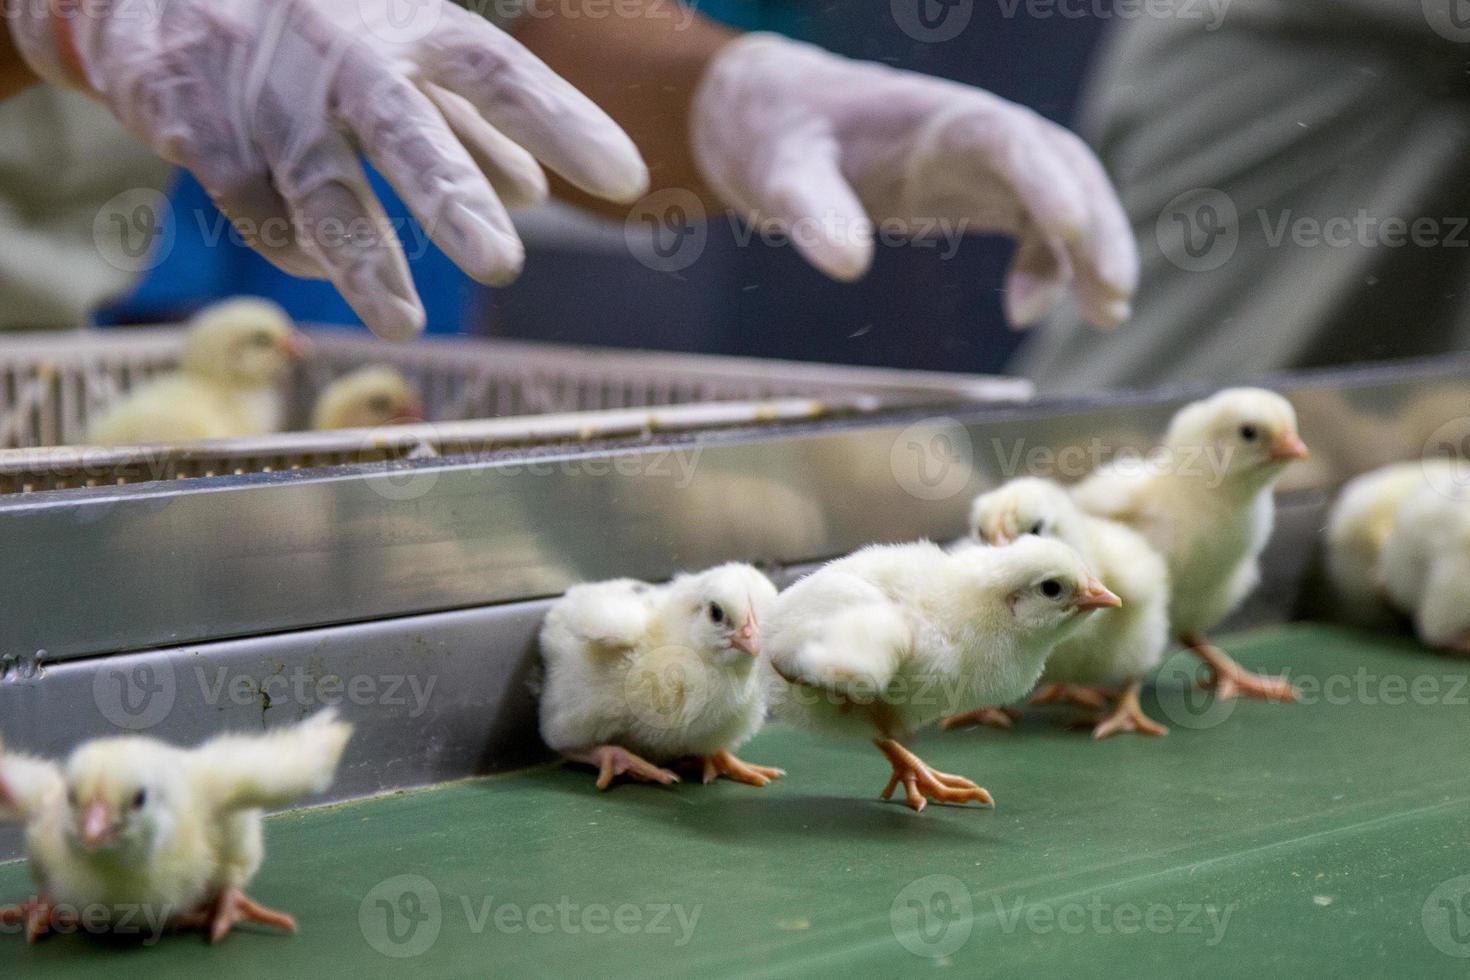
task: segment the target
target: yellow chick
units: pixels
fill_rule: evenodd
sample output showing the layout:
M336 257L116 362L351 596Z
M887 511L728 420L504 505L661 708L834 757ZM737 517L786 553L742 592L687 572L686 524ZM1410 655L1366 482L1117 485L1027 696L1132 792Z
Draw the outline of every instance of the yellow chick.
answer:
M1170 614L1173 633L1210 668L1210 685L1220 699L1244 695L1270 700L1295 701L1295 692L1287 679L1256 676L1206 640L1205 634L1238 606L1259 582L1259 557L1269 540L1274 522L1273 486L1289 463L1307 458L1308 450L1298 435L1295 411L1287 399L1264 389L1234 388L1182 407L1171 420L1161 450L1147 459L1122 460L1101 469L1073 489L1074 498L1085 512L1124 523L1143 536L1166 560L1171 581Z
M280 387L293 361L304 353L305 340L279 306L263 299L241 298L208 307L195 316L184 337L179 369L154 379L135 389L90 424L85 439L91 445L117 446L260 435L278 431L283 427L285 401Z
M24 905L0 909L0 922L25 921L32 942L75 913L114 925L143 911L150 921L167 921L181 928L203 928L213 943L223 939L235 924L244 921L295 931L294 918L255 903L243 891L263 860L262 812L327 789L352 729L329 708L300 724L261 735L224 734L190 750L136 735L99 739L80 745L63 764L10 754L0 755L0 818L24 822L27 856L38 894Z
M1391 606L1412 617L1417 635L1426 646L1458 656L1470 656L1470 495L1458 484L1437 480L1425 483L1406 498L1395 514L1393 527L1383 547L1379 572L1382 591Z
M316 430L329 430L349 428L372 428L399 423L423 421L424 409L420 394L402 374L390 366L375 365L361 368L336 379L320 393L314 408L310 427Z
M1344 484L1329 514L1325 537L1326 553L1325 570L1335 611L1346 619L1365 625L1382 624L1390 615L1380 565L1385 545L1394 529L1399 509L1412 494L1424 487L1431 473L1440 472L1452 480L1455 463L1442 458L1391 464L1360 475Z
M731 563L657 585L626 579L576 585L550 609L539 637L544 674L540 703L540 731L546 743L565 757L598 768L597 789L606 790L617 776L664 784L679 781L676 774L662 765L682 759L699 760L705 783L722 776L759 787L784 774L782 770L746 763L732 752L757 733L766 718L766 681L761 664L761 623L776 598L776 587L753 566Z
M920 726L973 704L1005 704L1033 689L1049 653L1095 610L1118 606L1121 600L1093 576L1075 551L1057 542L1032 538L1005 548L970 548L951 553L929 542L869 547L823 566L780 593L768 621L767 640L773 670L790 685L775 698L775 714L790 722L838 734L870 738L889 763L892 775L881 795L886 800L902 785L908 806L921 812L929 801L993 803L990 793L965 777L935 770L900 743Z
M1159 664L1169 639L1167 564L1141 536L1119 523L1083 513L1063 487L1049 480L1023 477L976 498L971 511L971 538L980 545L1003 547L1029 537L1052 538L1071 547L1122 601L1122 607L1100 610L1056 646L1048 659L1031 703L1044 704L1063 700L1102 710L1121 686L1113 712L1094 724L1093 735L1098 740L1126 730L1159 737L1169 730L1146 716L1138 702L1143 676ZM944 720L945 729L978 722L1008 726L1009 716L984 708Z

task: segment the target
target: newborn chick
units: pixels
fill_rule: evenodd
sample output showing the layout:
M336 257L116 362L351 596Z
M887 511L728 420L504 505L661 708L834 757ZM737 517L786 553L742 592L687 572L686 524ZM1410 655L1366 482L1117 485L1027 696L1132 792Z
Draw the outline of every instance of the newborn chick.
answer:
M0 922L25 921L32 942L59 923L57 906L115 922L142 909L181 928L205 928L212 943L223 939L237 922L246 921L295 931L293 918L259 905L243 893L263 860L262 809L284 806L300 797L326 790L352 729L328 709L300 724L259 735L224 734L190 750L140 736L104 738L81 744L63 765L12 754L0 755L0 818L25 822L28 863L39 894L23 906L0 909Z
M1325 538L1327 579L1336 612L1354 622L1372 625L1392 614L1385 591L1381 566L1382 553L1395 525L1398 512L1406 499L1426 485L1430 474L1440 473L1452 480L1454 462L1443 458L1391 464L1365 473L1344 484L1328 516Z
M1388 601L1398 610L1412 617L1417 635L1425 645L1455 655L1470 656L1470 500L1462 490L1457 497L1450 494L1456 487L1436 480L1436 485L1426 484L1411 494L1398 509L1392 530L1384 546L1381 562L1382 589Z
M762 640L761 625L777 593L769 580L752 566L732 563L656 585L625 579L575 586L549 610L539 638L544 671L540 707L540 728L544 742L567 758L598 768L597 789L606 790L618 775L665 784L679 781L676 773L662 766L684 759L698 760L706 784L721 775L760 787L785 772L743 762L731 753L760 730L766 713L765 680L759 667Z
M373 428L392 424L424 420L424 410L420 394L401 373L388 365L374 365L361 368L338 378L325 388L317 399L310 426L317 431L349 428Z
M1023 477L976 498L972 506L970 525L973 539L983 545L1005 546L1030 536L1053 538L1074 549L1122 600L1122 607L1099 612L1057 645L1046 662L1033 704L1069 699L1090 708L1104 708L1115 688L1122 687L1113 712L1095 724L1092 736L1099 739L1127 730L1162 736L1168 729L1147 717L1137 700L1144 675L1158 665L1169 638L1168 604L1169 590L1167 565L1143 538L1120 523L1084 514L1061 486L1049 480ZM990 720L995 709L983 709L944 720L944 728Z
M1274 521L1273 486L1288 463L1307 458L1308 449L1297 434L1295 411L1286 399L1265 389L1229 388L1179 410L1171 421L1159 457L1105 466L1073 489L1074 498L1087 513L1119 521L1141 534L1166 560L1171 582L1170 613L1172 633L1207 664L1212 674L1208 684L1221 699L1245 695L1271 700L1295 701L1295 691L1286 679L1255 676L1206 640L1205 633L1238 607L1259 581L1259 557L1269 539Z
M268 434L280 430L284 420L284 400L280 387L293 360L301 356L306 342L280 307L266 300L243 298L207 307L194 318L184 337L179 370L159 376L133 390L90 424L85 438L89 444L109 446L175 442Z
M831 563L795 583L778 597L766 631L773 668L792 685L777 699L777 713L787 720L838 733L869 736L893 767L884 800L902 783L909 807L921 811L928 801L993 803L990 794L966 778L933 770L899 743L921 725L974 704L1003 704L1021 697L1033 687L1052 648L1081 625L1090 610L1120 605L1119 599L1092 576L1076 552L1054 541L1029 538L1006 548L969 548L951 554L930 542L870 547Z

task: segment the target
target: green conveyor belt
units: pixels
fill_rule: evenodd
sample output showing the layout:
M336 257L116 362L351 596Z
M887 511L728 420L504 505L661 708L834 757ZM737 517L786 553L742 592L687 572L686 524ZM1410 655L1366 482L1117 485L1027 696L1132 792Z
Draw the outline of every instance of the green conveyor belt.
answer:
M875 800L887 768L871 746L817 741L793 730L768 729L741 756L790 769L790 776L763 790L739 785L622 786L599 795L587 770L552 767L275 818L268 823L269 857L252 890L261 901L295 912L303 929L295 938L247 928L213 949L192 934L173 935L148 948L65 935L28 948L18 935L0 935L0 976L126 977L565 976L765 974L894 977L947 965L968 975L1464 976L1470 964L1470 867L1470 663L1431 656L1407 642L1303 625L1239 637L1230 647L1247 665L1289 671L1307 684L1308 704L1240 703L1224 718L1183 723L1178 676L1166 676L1144 707L1174 729L1165 740L1123 736L1098 744L1057 724L1066 713L1031 713L1014 732L926 733L913 747L937 767L970 775L997 795L998 810L932 806L923 815ZM29 887L22 865L0 866L0 896L19 898Z

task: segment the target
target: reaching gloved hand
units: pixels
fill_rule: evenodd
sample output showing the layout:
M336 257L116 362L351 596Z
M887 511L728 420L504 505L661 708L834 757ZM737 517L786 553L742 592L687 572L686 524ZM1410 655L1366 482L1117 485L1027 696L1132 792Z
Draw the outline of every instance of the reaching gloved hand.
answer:
M699 87L691 113L692 148L702 175L721 199L751 221L774 223L814 266L836 279L851 280L863 275L872 260L874 221L923 236L939 221L967 231L1007 234L1020 242L1007 281L1005 313L1017 327L1033 323L1047 312L1070 282L1084 316L1099 326L1111 327L1127 319L1138 274L1138 256L1129 224L1100 162L1078 137L1027 109L970 86L837 56L775 35L751 34L719 51Z
M245 240L279 267L296 275L329 278L376 334L406 340L423 330L425 316L395 232L366 180L357 155L363 151L445 253L473 278L496 285L517 276L525 253L504 205L544 200L548 188L537 159L586 192L617 201L635 200L647 187L647 170L631 140L609 117L517 42L478 16L442 0L416 0L406 8L392 0L170 0L165 4L31 0L7 5L12 32L24 59L45 80L95 93L132 133L165 159L192 171Z

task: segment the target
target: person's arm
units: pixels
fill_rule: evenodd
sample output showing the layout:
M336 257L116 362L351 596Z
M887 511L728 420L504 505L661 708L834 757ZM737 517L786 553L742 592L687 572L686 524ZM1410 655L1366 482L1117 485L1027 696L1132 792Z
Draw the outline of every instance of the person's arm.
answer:
M523 15L514 37L606 111L634 140L649 167L652 191L673 187L694 191L712 211L725 208L704 183L694 161L689 124L691 103L697 86L716 53L740 34L670 0L636 0L615 4L611 14L604 0L564 0ZM556 196L592 210L622 218L629 208L588 196L553 176L551 186Z
M13 41L8 25L0 21L0 100L8 98L39 80L22 58Z
M1016 326L1036 322L1070 289L1087 319L1103 327L1126 320L1138 273L1137 251L1126 216L1100 163L1080 139L1037 113L976 88L875 63L851 60L772 34L731 32L668 0L623 0L610 13L604 0L564 0L526 13L516 36L599 105L635 139L650 167L651 189L679 188L696 193L711 213L729 208L751 222L783 230L807 260L834 279L862 277L873 259L875 234L950 238L971 232L1007 235L1018 242L1005 293L1006 314ZM582 195L562 195L589 204Z

